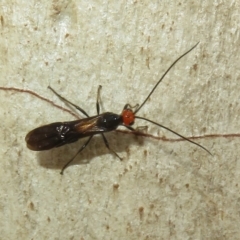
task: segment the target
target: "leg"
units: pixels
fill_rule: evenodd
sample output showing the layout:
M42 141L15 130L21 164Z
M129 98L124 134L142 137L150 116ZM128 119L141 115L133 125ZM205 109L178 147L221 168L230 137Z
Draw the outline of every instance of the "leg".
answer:
M100 91L102 87L103 86L99 85L97 95L97 100L96 105L97 113L99 116L100 112ZM121 160L123 159L113 150L109 147L109 144L104 134L103 133L101 134L104 141L105 145L108 149L108 150L114 154Z
M132 131L137 131L135 129L130 126L122 125L123 126Z
M149 126L139 126L137 127L136 127L135 131L140 132L147 131L148 127Z
M90 136L87 141L86 141L84 145L81 146L81 147L75 155L65 164L60 173L62 176L64 171L75 158L81 151L83 151L88 144L92 138L94 136Z
M63 97L59 94L50 86L48 86L49 89L63 101L64 101L71 105L81 112L87 117L89 117L89 116L83 109L76 105L71 102L65 98Z
M134 105L136 106L131 106L130 104L126 104L124 107L124 109L132 109L130 110L134 109L138 109L139 105L139 104Z
M123 125L125 127L136 134L133 135L138 136L138 135L142 136L143 133L146 137L145 133L146 135L146 131L144 134L144 129L145 131L148 127L147 126L143 126L137 127L134 129L134 128L129 126Z
M99 85L97 95L97 100L96 105L97 113L99 116L100 110L100 91L102 87L103 86Z
M137 132L142 132L147 129L148 129L148 126L140 126L135 129L130 126L122 125L123 126L132 131Z
M116 158L117 156L122 162L123 159L113 150L109 147L109 144L104 134L102 132L101 136L102 135L105 145L108 149L108 150L114 154L115 154Z

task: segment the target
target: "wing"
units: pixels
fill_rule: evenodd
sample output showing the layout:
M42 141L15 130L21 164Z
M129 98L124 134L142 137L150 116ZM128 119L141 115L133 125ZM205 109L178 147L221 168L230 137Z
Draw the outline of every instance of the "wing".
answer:
M27 134L25 138L28 148L32 150L37 151L48 150L52 148L57 147L77 141L80 138L82 138L105 132L111 131L115 129L121 124L122 120L120 115L115 114L107 112L99 115L87 118L69 122L57 122L39 127L31 131Z
M32 150L37 151L48 150L55 147L59 147L63 145L77 141L80 137L85 137L85 135L75 129L76 124L80 122L82 120L76 120L78 121L66 122L57 122L47 125L39 127L31 131L27 134L25 138L27 145L28 148Z

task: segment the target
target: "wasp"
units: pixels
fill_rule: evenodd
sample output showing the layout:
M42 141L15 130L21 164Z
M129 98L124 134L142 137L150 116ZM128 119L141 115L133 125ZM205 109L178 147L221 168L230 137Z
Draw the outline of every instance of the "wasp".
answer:
M34 151L40 151L47 150L67 144L75 142L82 138L87 138L87 140L76 153L63 167L60 173L63 174L64 171L80 152L81 152L87 147L93 136L99 134L101 135L105 145L113 154L121 160L122 159L115 151L110 148L109 143L104 133L115 130L120 126L125 127L131 131L136 132L137 130L132 127L135 122L135 119L139 119L144 120L169 131L183 139L201 148L212 156L210 151L201 145L195 142L165 126L149 119L136 115L141 110L160 83L173 66L182 58L195 48L198 44L198 43L176 59L169 67L158 81L142 103L132 107L130 104L125 104L121 114L117 114L110 112L100 113L100 94L101 86L98 87L96 106L97 111L97 115L89 117L85 110L71 102L57 93L54 89L49 86L49 89L61 99L80 111L87 118L66 122L56 122L36 128L28 133L25 138L28 148Z

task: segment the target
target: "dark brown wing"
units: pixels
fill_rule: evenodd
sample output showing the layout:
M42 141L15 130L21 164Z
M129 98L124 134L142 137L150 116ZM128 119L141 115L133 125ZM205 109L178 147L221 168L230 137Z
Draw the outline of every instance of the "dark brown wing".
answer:
M32 150L37 151L47 150L77 141L80 138L86 137L87 136L95 134L90 131L94 129L96 132L96 122L99 117L92 117L88 118L69 122L57 122L39 127L31 131L27 134L25 138L28 148Z
M77 141L80 137L78 132L74 131L75 121L73 122L58 122L43 126L37 128L31 131L27 134L25 138L27 145L28 148L32 150L37 151L47 150L52 148L61 146L65 144Z
M83 138L89 136L105 132L111 131L117 128L122 122L121 116L116 114L110 113L107 112L99 115L79 120L68 122L58 122L36 128L28 133L25 138L28 148L32 150L37 151L48 150L52 148L57 147L77 141L79 138Z

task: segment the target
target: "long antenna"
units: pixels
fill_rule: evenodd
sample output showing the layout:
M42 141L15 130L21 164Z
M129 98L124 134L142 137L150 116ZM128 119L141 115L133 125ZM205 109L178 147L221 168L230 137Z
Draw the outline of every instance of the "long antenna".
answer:
M135 116L135 118L141 119L149 122L156 125L169 131L185 140L191 143L196 145L197 146L201 148L211 155L213 156L211 152L207 149L201 145L193 141L174 131L167 127L153 121L143 117Z
M166 75L175 64L182 58L195 48L199 43L199 42L196 44L189 50L175 60L165 72L154 87L146 98L143 102L134 112L135 115L143 106L155 90L159 84L164 78Z

